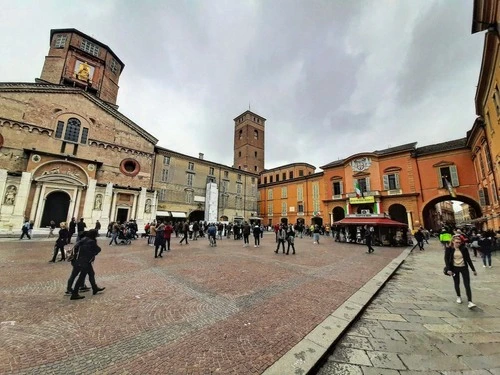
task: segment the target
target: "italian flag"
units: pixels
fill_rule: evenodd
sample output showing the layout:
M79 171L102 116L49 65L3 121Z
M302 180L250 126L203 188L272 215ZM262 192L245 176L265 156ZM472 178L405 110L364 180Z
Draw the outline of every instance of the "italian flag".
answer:
M356 196L358 199L361 195L362 197L362 192L358 181L356 181L355 188Z

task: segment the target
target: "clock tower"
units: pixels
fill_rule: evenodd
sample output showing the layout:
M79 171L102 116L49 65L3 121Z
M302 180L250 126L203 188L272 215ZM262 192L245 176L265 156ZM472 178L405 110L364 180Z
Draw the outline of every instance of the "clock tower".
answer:
M264 145L265 147L265 123L266 119L248 110L238 116L234 120L235 124L234 137L234 163L233 167L258 174L264 170L265 154Z

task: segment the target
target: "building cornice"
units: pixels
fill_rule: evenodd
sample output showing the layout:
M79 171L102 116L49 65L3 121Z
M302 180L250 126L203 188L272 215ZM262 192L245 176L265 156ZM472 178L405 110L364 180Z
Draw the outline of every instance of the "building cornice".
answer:
M154 145L158 142L158 139L149 133L110 105L98 98L80 88L61 85L38 83L26 83L9 82L5 83L0 83L0 93L5 92L17 92L46 93L69 94L75 94L82 95L103 110L135 131L148 141Z

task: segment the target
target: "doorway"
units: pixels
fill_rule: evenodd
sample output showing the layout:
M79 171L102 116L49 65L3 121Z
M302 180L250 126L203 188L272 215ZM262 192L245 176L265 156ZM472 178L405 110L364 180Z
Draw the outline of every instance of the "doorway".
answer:
M42 227L46 227L50 226L50 222L53 220L58 228L61 222L66 222L68 217L68 213L70 202L70 196L65 192L61 191L57 191L49 194L46 198L44 209L40 226Z
M118 208L117 211L116 219L117 223L123 224L123 223L127 222L128 218L128 213L129 209L127 208Z

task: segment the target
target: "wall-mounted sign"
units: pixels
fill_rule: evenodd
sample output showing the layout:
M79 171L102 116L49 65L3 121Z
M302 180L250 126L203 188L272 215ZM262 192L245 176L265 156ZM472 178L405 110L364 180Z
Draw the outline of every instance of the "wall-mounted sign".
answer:
M352 204L357 204L374 203L375 201L375 197L373 196L366 196L368 197L350 198L349 199L349 203Z

